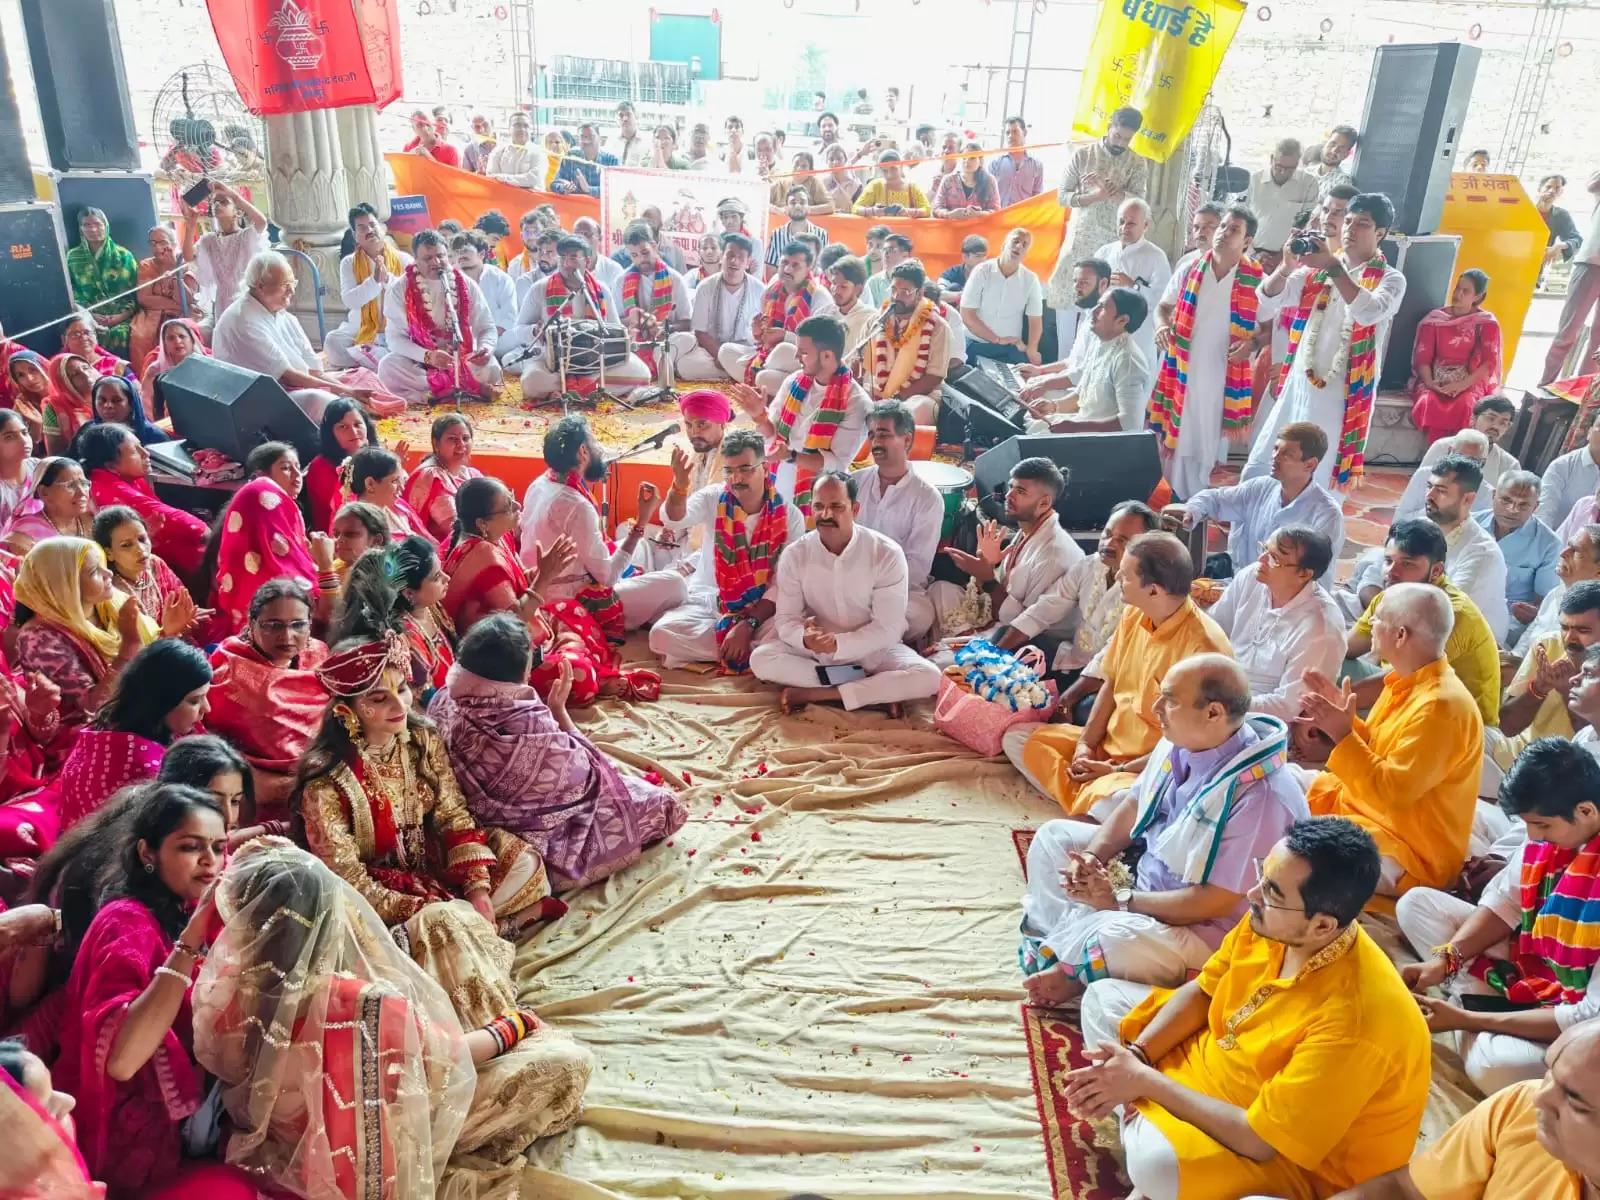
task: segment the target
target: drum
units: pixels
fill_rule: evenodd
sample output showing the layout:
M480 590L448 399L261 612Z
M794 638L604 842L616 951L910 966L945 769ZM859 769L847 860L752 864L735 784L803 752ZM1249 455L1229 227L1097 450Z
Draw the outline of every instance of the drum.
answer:
M567 374L584 376L599 375L602 361L606 367L619 366L627 362L630 353L628 333L620 326L607 325L592 319L559 319L550 323L545 329L547 370L558 371L564 362Z
M974 483L974 475L965 468L952 464L929 460L913 460L910 466L919 476L936 487L943 496L945 513L941 528L941 540L947 540L952 533L955 519L967 491Z

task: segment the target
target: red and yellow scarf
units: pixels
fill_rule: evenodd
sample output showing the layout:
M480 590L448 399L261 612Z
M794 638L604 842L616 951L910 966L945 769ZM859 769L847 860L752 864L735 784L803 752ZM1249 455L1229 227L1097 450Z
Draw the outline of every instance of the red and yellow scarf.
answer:
M546 278L544 300L545 320L548 321L564 308L570 292L564 277L558 271ZM583 271L582 277L583 287L591 310L595 317L602 320L608 316L605 299L598 283L592 274Z
M714 537L714 576L717 584L721 613L715 627L716 643L721 646L728 632L749 608L764 598L771 576L776 552L786 539L787 533L783 502L769 473L755 522L747 534L738 518L739 507L730 488L725 489L720 499ZM724 672L741 673L748 669L748 658L737 662L722 664Z
M422 296L415 263L405 267L405 306L408 336L418 346L426 350L441 349L441 341L463 361L474 353L470 316L470 301L464 275L458 271L449 272L446 281L446 306L454 306L454 328L435 325ZM457 372L424 365L430 391L435 396L447 394L457 386ZM478 386L469 370L463 373L463 383Z
M847 367L840 366L826 385L821 406L812 417L803 444L797 447L790 440L800 411L814 384L813 377L797 372L788 382L783 403L775 423L776 435L796 452L820 453L830 448L846 414L853 376ZM797 468L794 502L807 517L808 529L811 524L810 507L811 485L818 472ZM856 447L851 447L849 457L853 457Z
M793 332L811 313L815 283L810 278L799 291L792 294L787 292L781 279L776 279L768 287L763 295L760 315L768 328L780 328L786 332ZM745 368L745 383L753 386L758 371L764 367L771 350L758 345L755 355Z
M381 294L362 306L360 310L360 323L355 338L356 345L369 346L375 343L379 335L384 331L385 323L382 311L383 298ZM374 262L366 252L358 248L352 255L352 274L358 284L366 283L374 274ZM387 272L391 279L400 275L406 266L392 243L385 238L382 258Z
M1347 487L1364 473L1364 450L1376 393L1376 326L1353 325L1348 363L1346 401L1332 481L1337 488ZM1289 330L1289 344L1280 379L1280 389L1287 381L1310 315L1316 309L1327 310L1333 288L1327 271L1318 271L1307 280L1300 304L1293 314ZM1361 268L1358 285L1368 291L1375 290L1388 268L1381 257L1375 257ZM1313 386L1321 388L1327 384L1316 377L1310 363L1303 369Z
M1147 426L1158 434L1165 449L1176 450L1186 397L1191 343L1200 288L1213 279L1213 251L1207 250L1197 258L1183 277L1175 312L1172 340L1164 360L1148 412ZM1241 259L1235 271L1229 299L1229 350L1235 341L1252 337L1257 325L1258 291L1263 275L1261 266L1248 257ZM1222 428L1226 434L1239 433L1249 428L1252 414L1252 369L1249 359L1228 359L1224 387Z
M1478 958L1470 971L1516 1003L1548 1006L1579 1003L1586 995L1592 971L1600 957L1600 840L1599 836L1577 850L1563 849L1547 842L1529 842L1523 849L1520 885L1521 925L1511 941L1511 962Z
M923 376L929 364L932 343L938 307L931 300L923 299L914 311L903 332L896 337L889 322L885 322L873 336L867 347L867 362L870 369L874 396L883 400L893 399L905 384ZM914 337L918 339L912 356L907 360L902 352ZM904 361L903 369L895 369Z

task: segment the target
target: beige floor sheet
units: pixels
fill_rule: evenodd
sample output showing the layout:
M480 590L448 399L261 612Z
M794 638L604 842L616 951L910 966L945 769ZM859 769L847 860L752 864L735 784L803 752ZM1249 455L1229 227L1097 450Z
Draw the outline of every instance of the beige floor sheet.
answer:
M1006 762L982 760L932 730L930 703L915 707L905 720L818 707L784 718L762 685L671 671L660 703L606 705L579 717L590 735L632 767L690 777L688 825L629 869L577 895L568 914L524 943L517 958L528 1002L593 1048L597 1065L579 1126L530 1150L529 1197L711 1197L745 1200L811 1192L831 1197L1047 1197L1050 1190L1020 1022L1015 944L1022 880L1009 832L1059 815L1053 804L1029 792ZM1464 1093L1447 1081L1437 1086L1433 1128L1460 1110Z

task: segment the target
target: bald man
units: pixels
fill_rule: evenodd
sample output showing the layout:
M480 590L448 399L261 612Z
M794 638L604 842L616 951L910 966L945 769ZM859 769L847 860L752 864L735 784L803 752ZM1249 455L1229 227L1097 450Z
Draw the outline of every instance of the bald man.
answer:
M1078 998L1090 982L1108 977L1167 987L1179 987L1189 971L1201 968L1246 910L1245 894L1256 881L1255 865L1296 822L1310 814L1294 772L1285 771L1288 725L1277 717L1249 713L1252 686L1244 670L1227 656L1211 653L1185 658L1167 671L1153 708L1163 734L1132 787L1120 793L1102 826L1065 818L1048 822L1036 833L1029 850L1020 957L1031 1001L1055 1008ZM1129 886L1117 887L1107 866L1138 837L1146 843Z
M1547 1054L1544 1079L1516 1084L1488 1097L1432 1142L1407 1165L1337 1194L1335 1200L1514 1200L1537 1197L1543 1200L1583 1200L1595 1192L1585 1181L1600 1178L1600 1022L1591 1021L1572 1026L1555 1041Z
M1477 703L1446 660L1445 647L1455 621L1450 599L1440 588L1420 583L1395 583L1381 594L1372 623L1373 646L1390 667L1378 699L1365 719L1360 718L1348 679L1339 687L1319 671L1306 672L1305 716L1335 743L1324 771L1313 780L1307 794L1312 814L1346 816L1366 828L1376 839L1383 859L1379 895L1396 896L1417 885L1447 890L1455 881L1465 858L1473 822L1482 761L1483 721Z

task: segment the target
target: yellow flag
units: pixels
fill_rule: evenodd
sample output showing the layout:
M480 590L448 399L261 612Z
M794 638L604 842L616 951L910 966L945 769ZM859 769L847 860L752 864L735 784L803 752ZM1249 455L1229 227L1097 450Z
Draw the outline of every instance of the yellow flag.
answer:
M1132 150L1154 161L1165 162L1189 131L1214 82L1220 63L1245 13L1245 0L1200 0L1185 4L1158 3L1154 0L1101 0L1098 20L1074 114L1073 134L1093 138L1104 135L1112 111L1127 105L1141 110L1144 124L1132 143Z

